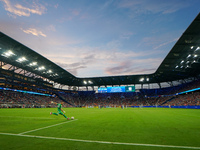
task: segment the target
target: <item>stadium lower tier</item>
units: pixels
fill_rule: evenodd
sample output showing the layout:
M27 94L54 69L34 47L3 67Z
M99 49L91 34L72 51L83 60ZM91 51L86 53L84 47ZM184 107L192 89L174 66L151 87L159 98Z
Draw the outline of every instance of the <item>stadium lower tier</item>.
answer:
M63 107L119 107L123 106L132 107L141 107L139 106L146 107L150 106L159 107L169 107L174 108L177 106L200 106L200 91L198 91L182 94L181 95L165 96L149 97L140 93L134 94L136 93L131 93L127 94L123 93L115 93L105 94L99 93L87 92L87 94L61 93L57 94L57 96L53 97L51 96L37 95L12 91L10 91L0 90L0 107L3 108L14 108L18 107L33 108L56 107L55 102L59 103L63 102Z

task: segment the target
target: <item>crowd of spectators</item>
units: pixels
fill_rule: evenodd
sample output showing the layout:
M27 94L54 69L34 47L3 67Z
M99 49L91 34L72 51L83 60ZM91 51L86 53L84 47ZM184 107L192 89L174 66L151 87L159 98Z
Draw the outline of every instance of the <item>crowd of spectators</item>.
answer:
M58 98L58 97L45 96L41 95L36 95L25 93L10 91L0 90L0 107L13 108L17 107L22 108L33 108L50 107L56 107L56 103L59 103L63 101ZM65 102L64 105L66 105Z
M73 95L68 95L62 96L72 104L75 106L86 107L100 107L98 106L105 107L118 107L122 105L127 106L183 106L187 105L194 106L200 105L200 91L195 91L197 92L193 92L186 94L177 95L169 96L165 96L149 97L145 96L140 93L136 94L130 93L96 93L90 94L92 93L87 94L87 92L83 95L77 95L79 94Z
M54 97L49 96L37 95L19 92L13 91L0 90L0 107L12 107L31 108L35 107L39 108L44 107L56 107L55 102L59 103L63 102L63 107L73 107L71 106L80 107L118 107L123 105L126 106L188 106L186 105L192 106L196 106L200 105L200 91L196 91L179 95L175 94L181 92L200 87L200 80L193 82L187 84L183 84L181 88L181 86L169 88L161 89L150 89L140 90L140 92L115 93L95 93L95 91L83 91L71 92L67 91L57 92ZM167 95L172 94L174 95Z
M172 100L165 103L164 105L167 106L199 106L200 104L200 92L198 91L196 92L186 94L180 95L175 96L173 100L172 98Z

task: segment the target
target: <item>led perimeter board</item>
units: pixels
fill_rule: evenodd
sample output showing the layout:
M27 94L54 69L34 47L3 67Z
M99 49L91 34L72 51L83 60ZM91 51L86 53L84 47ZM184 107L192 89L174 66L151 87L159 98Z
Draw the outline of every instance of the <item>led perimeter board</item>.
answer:
M113 93L128 92L135 92L135 86L120 86L116 87L102 87L98 88L98 93Z

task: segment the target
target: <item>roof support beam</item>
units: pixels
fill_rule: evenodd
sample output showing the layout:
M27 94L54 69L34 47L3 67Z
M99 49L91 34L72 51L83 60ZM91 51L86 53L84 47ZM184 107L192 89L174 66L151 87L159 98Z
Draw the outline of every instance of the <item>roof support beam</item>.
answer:
M160 83L156 83L160 86L158 87L161 88L161 84Z

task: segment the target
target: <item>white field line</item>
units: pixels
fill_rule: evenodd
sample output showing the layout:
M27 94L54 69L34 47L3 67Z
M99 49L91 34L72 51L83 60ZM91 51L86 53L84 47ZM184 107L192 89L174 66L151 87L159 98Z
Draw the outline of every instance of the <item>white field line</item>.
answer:
M1 117L6 118L22 118L35 119L58 119L56 118L52 118L38 117L29 117L15 116L0 116L1 119Z
M79 142L92 143L107 144L122 145L137 146L154 147L158 147L171 148L192 149L200 149L200 147L184 146L167 145L163 145L151 144L133 143L125 143L117 142L101 141L95 141L89 140L75 139L65 138L49 137L42 136L28 135L15 134L11 133L0 133L0 135L6 135L15 136L28 137L35 138L46 139L55 140L72 141Z
M32 132L44 129L56 126L63 124L70 123L70 122L78 120L79 119L75 119L75 120L68 121L56 124L44 127L32 130L20 133L18 134L20 135Z

